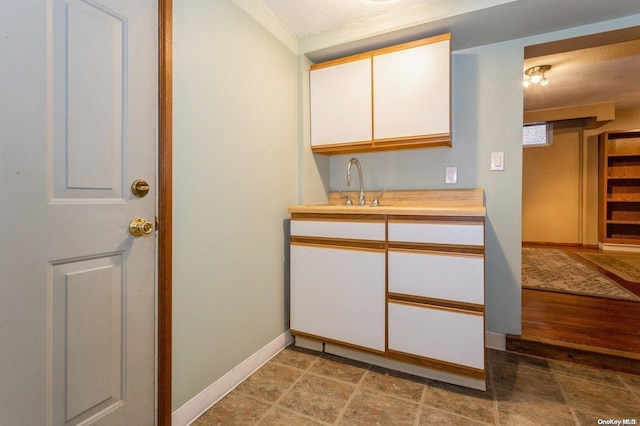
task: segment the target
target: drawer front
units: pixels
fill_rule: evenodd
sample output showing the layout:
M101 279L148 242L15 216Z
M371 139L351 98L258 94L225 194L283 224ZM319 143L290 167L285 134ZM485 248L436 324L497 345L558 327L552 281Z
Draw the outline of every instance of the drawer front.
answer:
M291 236L301 236L327 238L354 239L359 240L368 240L385 241L385 224L383 221L377 222L365 222L329 221L291 220Z
M484 370L484 316L453 311L389 302L388 307L388 343L389 349L423 357L452 363Z
M389 292L423 297L458 301L484 305L484 258L480 256L470 256L397 251L390 250L388 256L388 274Z
M389 222L389 233L388 237L390 242L406 242L436 244L446 244L484 246L484 224L466 223L411 223Z

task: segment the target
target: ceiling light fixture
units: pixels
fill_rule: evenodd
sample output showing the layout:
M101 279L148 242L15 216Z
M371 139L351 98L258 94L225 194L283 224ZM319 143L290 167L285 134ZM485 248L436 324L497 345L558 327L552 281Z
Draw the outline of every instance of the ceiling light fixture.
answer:
M538 84L541 86L546 86L549 82L549 81L544 74L551 69L552 65L541 65L529 68L524 71L523 86L526 88L533 84Z

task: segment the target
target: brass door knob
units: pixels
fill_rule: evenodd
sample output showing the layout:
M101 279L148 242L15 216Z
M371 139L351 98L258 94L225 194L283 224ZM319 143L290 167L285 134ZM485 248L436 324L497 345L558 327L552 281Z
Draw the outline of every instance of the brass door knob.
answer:
M131 186L131 190L134 195L139 198L141 198L147 195L150 189L149 184L143 179L138 179L133 182Z
M153 224L143 219L138 217L133 219L129 224L129 231L131 235L138 237L151 234L153 231Z

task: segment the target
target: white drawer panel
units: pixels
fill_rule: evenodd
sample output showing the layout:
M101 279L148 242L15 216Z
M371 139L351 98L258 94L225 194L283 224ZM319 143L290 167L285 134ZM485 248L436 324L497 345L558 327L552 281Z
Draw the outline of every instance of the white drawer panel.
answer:
M424 243L447 244L473 245L484 246L484 226L480 224L414 223L397 223L389 222L389 242L407 242Z
M476 315L409 305L393 303L388 303L388 341L389 349L429 358L472 367L484 370L484 318L480 315Z
M390 250L388 260L388 275L390 292L434 298L459 301L477 304L484 304L484 261L483 257L457 256L442 254L399 252Z
M355 221L351 222L333 221L305 221L291 220L291 236L298 236L320 237L333 238L353 239L370 240L376 240L385 241L385 222L361 222Z

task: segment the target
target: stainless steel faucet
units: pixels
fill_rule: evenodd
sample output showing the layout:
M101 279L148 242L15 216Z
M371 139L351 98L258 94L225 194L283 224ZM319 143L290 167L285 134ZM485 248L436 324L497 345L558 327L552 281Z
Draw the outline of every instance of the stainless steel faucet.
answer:
M349 187L351 183L351 170L352 164L356 164L358 171L360 186L360 191L358 201L358 205L366 205L364 190L362 174L362 170L360 162L355 157L350 159L348 164L347 171L347 183Z

